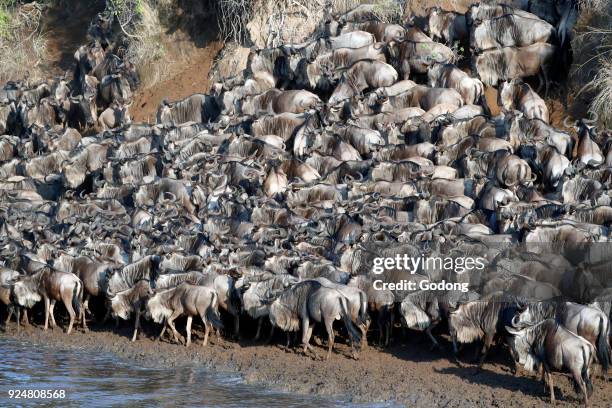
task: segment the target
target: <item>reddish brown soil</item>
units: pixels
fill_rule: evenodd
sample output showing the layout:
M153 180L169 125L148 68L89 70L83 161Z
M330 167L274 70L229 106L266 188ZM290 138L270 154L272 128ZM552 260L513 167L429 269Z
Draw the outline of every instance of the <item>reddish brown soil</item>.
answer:
M148 366L177 366L197 364L218 371L240 372L247 382L287 391L307 394L340 395L358 402L391 401L398 404L416 407L444 406L449 407L527 407L548 405L548 395L539 381L525 372L513 377L508 367L507 352L500 347L494 348L488 361L481 373L475 374L474 366L467 361L474 351L471 347L466 349L460 365L451 362L449 351L429 351L429 343L421 333L409 332L403 336L397 333L395 343L384 351L374 346L363 351L357 361L349 357L349 347L340 343L329 361L316 360L302 355L298 348L287 350L280 346L282 336L268 345L246 341L236 342L213 337L211 344L205 347L201 346L201 332L195 338L195 343L189 348L180 345L151 340L158 331L149 328L147 333L134 343L129 341L130 329L124 322L118 331L111 326L102 327L94 325L89 333L78 332L68 335L59 330L44 332L37 326L16 336L13 324L8 335L37 344L61 348L74 348L115 353L122 358L129 359ZM581 404L568 378L560 373L554 375L558 406L567 407ZM590 402L593 407L612 407L612 382L605 383L601 378L594 378L594 394ZM326 353L323 346L315 347L320 357ZM182 321L176 326L180 331L185 327Z
M202 48L197 48L189 52L188 57L175 61L167 62L174 65L172 69L175 74L150 88L137 90L130 112L135 122L154 122L157 109L161 101L166 97L170 100L177 100L196 93L204 93L208 92L211 84L208 75L215 57L224 45L219 41L214 41Z
M71 73L74 69L74 54L78 47L86 42L86 34L90 23L96 14L104 9L104 1L95 0L86 2L76 1L73 2L67 1L64 6L59 6L51 7L45 11L44 24L44 30L47 40L47 65L44 70L50 75L60 75L68 71Z

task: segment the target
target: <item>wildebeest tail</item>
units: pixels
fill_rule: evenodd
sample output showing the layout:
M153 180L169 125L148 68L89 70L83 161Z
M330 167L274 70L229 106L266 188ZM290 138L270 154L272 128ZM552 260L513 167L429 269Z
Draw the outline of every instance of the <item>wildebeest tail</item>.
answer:
M212 296L212 301L206 311L206 317L209 322L217 329L223 329L223 324L220 317L218 310L218 297L217 293L213 291Z
M609 325L605 324L604 318L601 318L599 324L599 330L597 340L597 357L602 367L603 373L606 374L610 365L610 346L608 342L609 330L610 330Z
M355 345L359 346L361 341L361 333L356 329L351 320L346 298L344 296L340 296L339 298L341 309L341 316L348 332L351 340Z
M366 326L368 323L369 317L367 311L367 298L364 292L360 292L359 294L360 300L360 306L359 313L357 319L357 325L362 326L360 325Z
M82 281L78 280L73 290L72 303L72 305L78 319L80 315L81 311L81 307L83 300L83 285Z

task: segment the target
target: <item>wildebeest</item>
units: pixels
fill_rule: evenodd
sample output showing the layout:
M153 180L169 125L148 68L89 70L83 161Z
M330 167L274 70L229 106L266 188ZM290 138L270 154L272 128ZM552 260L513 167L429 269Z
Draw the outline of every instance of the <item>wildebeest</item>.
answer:
M271 89L261 94L253 96L248 96L240 102L240 109L243 114L248 115L254 115L263 113L276 114L287 112L298 114L306 112L322 105L322 102L316 94L303 90L295 90L283 91L276 89Z
M439 347L439 343L432 334L432 330L444 319L447 319L451 309L455 309L460 302L473 301L477 300L479 296L474 292L469 292L465 293L458 291L437 292L437 291L420 290L407 295L401 303L400 310L402 321L408 328L425 332L432 342L432 347Z
M461 95L465 104L479 104L484 93L484 87L481 81L472 77L452 64L436 64L428 70L429 87L453 88L458 91Z
M349 23L344 27L342 29L341 33L351 32L357 30L365 31L374 34L376 41L388 43L392 41L401 42L405 39L406 32L405 28L398 24L384 23L377 21L368 21L370 22L358 23Z
M268 298L271 294L288 288L297 282L297 278L286 274L281 274L268 277L267 279L257 280L250 280L246 277L241 278L236 284L236 288L241 292L241 301L243 311L253 318L258 320L258 324L254 340L257 341L260 337L261 330L263 323L263 318L268 316L270 304L269 305ZM274 326L270 328L273 330Z
M334 344L334 337L333 322L338 319L342 319L350 336L353 349L353 356L356 357L362 335L353 325L351 319L346 297L337 290L324 287L320 282L308 280L296 284L282 293L271 304L269 314L272 324L287 332L299 331L301 327L303 352L306 354L309 350L316 354L309 342L315 322L321 322L325 324L328 337L328 347L327 358L329 358Z
M115 101L107 108L103 112L98 115L98 124L100 131L104 131L118 127L119 125L128 124L131 122L129 111L129 105L121 105Z
M87 329L84 310L82 307L83 295L83 283L77 276L72 273L63 272L51 269L50 267L45 267L31 276L21 276L14 284L14 290L15 298L18 304L24 307L29 308L33 307L38 301L43 300L45 305L45 320L44 329L48 329L49 317L50 319L52 328L56 326L54 314L54 308L56 301L62 301L68 312L70 317L67 334L71 333L75 318L82 319L83 328Z
M389 86L396 82L398 78L397 72L391 65L375 60L363 60L355 63L342 75L342 79L329 99L328 104L333 105L340 101L351 97L369 88L371 89Z
M465 15L451 11L445 11L438 7L429 8L428 31L434 41L442 40L447 44L452 44L456 41L463 41L469 38L469 33Z
M13 285L16 280L18 280L21 275L18 271L2 267L0 269L0 302L6 306L7 312L7 317L4 322L5 330L13 314L15 314L17 325L17 331L20 331L20 318L21 306L20 306L14 302L13 289ZM27 309L24 309L24 321L27 325L28 323Z
M544 43L538 43L525 47L506 47L485 51L473 57L473 72L477 74L484 84L491 86L497 85L499 81L534 76L541 73L544 79L542 83L548 88L548 72L554 62L556 47L552 45Z
M11 104L0 106L0 134L4 134L12 131L16 123L16 114L17 110L14 102L9 103Z
M418 40L406 40L398 44L389 46L390 63L397 68L403 79L409 79L409 75L413 73L420 74L427 73L429 68L435 64L443 64L454 63L456 59L455 53L449 48L442 44L435 42L422 33L418 36L425 38Z
M477 52L493 48L510 47L510 46L523 47L532 45L536 43L546 43L553 35L555 31L552 25L534 16L530 18L524 17L517 14L507 14L499 17L495 17L484 21L476 20L473 25L470 31L470 43L472 48Z
M206 123L216 119L220 112L215 97L203 94L194 94L182 100L174 102L163 101L157 113L157 123L167 125L177 125L188 122L197 122Z
M126 290L133 286L138 281L144 279L154 282L159 271L159 265L162 259L157 255L149 255L137 261L113 270L109 277L106 286L106 290L107 296L113 296L115 293Z
M554 319L565 328L589 341L596 349L597 360L601 364L604 374L607 375L607 371L612 357L608 338L610 327L610 323L607 316L602 312L591 307L570 302L561 302L549 301L529 304L525 309L520 311L513 320L512 324L516 327L520 327L537 323L547 319Z
M551 403L555 402L554 388L552 370L563 371L569 371L583 397L584 406L588 406L588 399L592 392L592 383L590 379L590 367L595 357L595 349L593 345L583 338L569 331L553 319L548 319L535 325L518 330L506 325L506 329L510 335L510 346L514 359L529 371L535 371L542 365L544 373L547 377L550 393Z
M100 82L99 87L99 98L102 107L109 107L113 102L126 103L130 103L132 98L132 94L129 82L123 75L119 74L106 75Z
M483 343L478 364L478 368L482 367L488 351L496 336L506 336L507 334L505 327L511 325L512 319L518 309L521 305L521 300L513 296L505 294L501 292L496 292L477 300L459 304L455 309L450 311L449 326L453 343L453 352L458 353L457 342L464 343L469 343L482 339Z
M137 282L130 288L113 294L109 299L111 314L114 317L118 317L124 320L128 320L132 314L135 314L135 322L133 335L131 341L136 341L140 324L140 317L145 313L147 300L154 295L153 291L148 280L142 279Z
M207 344L209 335L212 328L222 329L223 325L220 319L218 311L218 298L215 290L204 286L191 285L186 282L176 287L160 291L156 293L148 300L146 308L147 314L157 323L163 323L169 327L173 334L175 341L179 342L179 336L182 340L182 337L177 331L174 325L174 320L183 315L187 316L187 323L186 328L187 336L185 346L191 345L191 328L193 317L198 315L202 320L204 325L205 333L203 345Z
M58 260L54 262L54 267L62 271L72 273L81 279L85 295L83 306L85 312L90 312L89 307L89 301L91 296L99 296L105 294L106 284L111 270L111 266L102 262L98 262L86 256L72 257L63 253Z
M520 79L514 79L509 81L505 81L502 85L499 94L501 105L505 109L511 111L515 109L522 111L527 119L539 119L549 124L549 113L545 102L537 93L533 91L531 87Z

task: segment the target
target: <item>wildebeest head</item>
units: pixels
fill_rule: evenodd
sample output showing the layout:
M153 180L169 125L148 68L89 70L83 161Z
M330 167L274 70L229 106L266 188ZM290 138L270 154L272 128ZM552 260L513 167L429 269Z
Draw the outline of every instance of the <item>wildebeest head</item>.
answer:
M82 94L88 99L93 96L95 97L97 94L97 90L98 92L97 86L99 85L99 81L96 77L88 75L86 75L84 81L83 85Z
M113 295L109 298L111 310L113 317L118 317L124 320L128 320L134 311L135 302L144 300L153 296L155 292L151 289L149 280L144 279L139 281L131 288Z
M168 124L168 125L172 124L172 115L171 111L173 104L169 102L167 98L164 98L158 109L157 116L157 123L164 124Z
M506 331L511 335L509 339L511 354L515 361L524 366L528 371L536 371L539 366L538 360L532 349L531 339L532 335L531 336L532 327L528 327L521 329L517 329L506 326Z
M165 298L168 292L175 289L165 289L167 290L157 291L149 299L146 306L146 317L151 319L157 323L161 323L172 315L172 310L166 306L165 302Z
M82 128L94 126L97 120L97 108L95 95L91 95L87 97L82 95L72 96L61 104L60 115L60 119L73 127Z

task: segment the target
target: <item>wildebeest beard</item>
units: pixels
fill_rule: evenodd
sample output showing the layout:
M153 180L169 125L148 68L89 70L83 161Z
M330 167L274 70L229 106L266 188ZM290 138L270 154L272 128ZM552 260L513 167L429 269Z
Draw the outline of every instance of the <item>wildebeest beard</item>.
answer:
M514 349L519 350L519 355L526 352L525 358L522 362L528 371L535 371L538 367L543 358L542 354L546 348L545 346L546 340L549 334L554 334L559 327L558 323L551 319L549 319L525 329L523 329L523 334L519 336L513 336L512 340Z
M524 300L512 295L501 293L496 293L486 298L464 305L460 313L452 313L452 325L456 333L458 341L462 343L469 343L484 337L486 333L500 333L504 331L506 326L511 326L512 320L517 310L519 305L524 304Z

